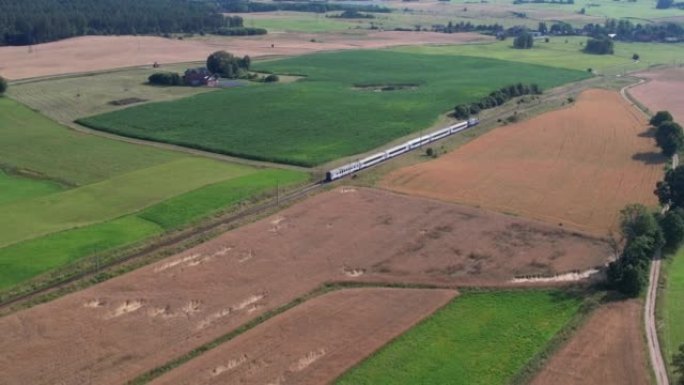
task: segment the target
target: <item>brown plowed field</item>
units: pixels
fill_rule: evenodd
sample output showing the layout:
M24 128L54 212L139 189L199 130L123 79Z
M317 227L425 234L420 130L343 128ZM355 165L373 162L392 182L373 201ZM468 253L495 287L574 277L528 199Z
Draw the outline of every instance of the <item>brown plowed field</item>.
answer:
M10 79L19 79L54 75L95 71L157 63L173 63L205 60L208 55L217 50L226 50L240 56L249 55L254 58L273 56L289 56L331 50L377 48L402 45L425 44L455 44L491 40L483 35L472 33L446 34L441 33L381 31L364 34L350 34L342 33L318 34L284 33L250 37L209 37L178 40L147 36L91 36L75 38L33 46L29 52L28 47L0 47L0 75Z
M638 299L605 305L598 309L587 322L560 351L556 353L542 371L533 381L531 385L602 385L606 384L637 385L650 384L650 378L647 366L646 348L642 328L642 306Z
M489 133L438 159L395 171L381 181L382 186L401 192L467 204L543 220L556 225L561 224L604 235L616 230L619 212L626 204L638 202L651 205L658 203L652 189L661 177L665 158L660 155L653 139L647 136L647 123L645 117L615 92L604 90L590 90L582 93L575 104L569 107L542 115L521 123L498 128Z
M153 385L199 385L220 383L226 385L261 385L265 384L294 385L326 385L357 363L448 302L456 293L450 290L386 289L379 288L342 290L316 298L267 322L154 381Z
M233 231L172 257L74 294L0 319L0 372L7 384L119 384L232 330L266 311L287 303L330 281L361 280L408 283L429 283L447 286L464 285L505 285L516 274L546 274L578 269L582 270L604 263L612 250L604 241L536 222L461 206L370 189L338 189L319 194L276 215Z
M684 122L684 95L681 93L684 88L684 68L670 68L663 70L642 73L638 76L650 80L645 83L630 89L629 93L652 111L667 110L671 112L676 121L681 123Z

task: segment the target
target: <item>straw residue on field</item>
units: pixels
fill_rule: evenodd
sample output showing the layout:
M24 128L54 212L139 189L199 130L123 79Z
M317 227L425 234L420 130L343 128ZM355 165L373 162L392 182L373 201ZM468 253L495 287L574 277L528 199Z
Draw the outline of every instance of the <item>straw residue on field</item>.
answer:
M556 225L568 226L603 235L615 232L620 210L628 203L658 204L652 189L661 177L665 162L648 131L647 119L616 92L595 89L583 92L574 104L566 108L548 113L517 124L501 127L436 160L397 170L380 181L382 186L401 192L467 204L543 220Z

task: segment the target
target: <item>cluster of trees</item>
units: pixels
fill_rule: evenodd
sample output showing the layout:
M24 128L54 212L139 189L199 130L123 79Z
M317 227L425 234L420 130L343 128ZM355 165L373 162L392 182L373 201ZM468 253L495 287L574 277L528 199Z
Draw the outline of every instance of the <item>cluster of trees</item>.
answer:
M534 43L534 39L532 34L526 31L525 31L521 33L514 39L513 46L514 48L519 49L530 49L533 47Z
M504 87L491 93L486 97L483 98L478 102L470 104L463 104L455 106L453 114L456 119L467 119L472 115L476 115L482 110L496 107L501 105L512 98L531 94L538 95L542 93L541 88L536 84L525 85L520 83Z
M650 120L650 124L655 128L655 137L657 145L661 148L663 154L669 157L672 156L680 151L684 148L684 133L681 126L673 121L672 115L666 111L660 111Z
M514 0L512 4L520 4L539 3L560 4L575 4L575 0Z
M667 9L672 7L676 7L682 9L684 9L684 3L681 2L677 3L672 0L658 0L656 6L657 9Z
M684 241L684 167L678 167L667 172L663 181L658 182L654 192L658 197L660 204L669 209L663 214L655 214L651 212L643 205L635 204L627 206L621 213L621 233L626 242L623 251L618 259L610 264L607 272L608 282L611 287L629 296L638 296L648 282L648 272L650 261L655 252L662 247L663 251L667 253L675 251ZM656 141L660 143L658 130L662 127L672 127L674 123L670 114L665 111L660 111L651 120L651 124L656 126ZM661 147L666 155L673 155L680 148ZM681 127L677 126L679 146L684 142L684 135ZM672 128L664 128L662 136L672 135Z
M0 96L2 96L6 91L8 87L8 84L6 80L1 75L0 77Z
M358 12L389 13L392 9L375 5L338 4L327 2L308 2L304 1L294 2L276 2L270 3L254 2L247 0L218 0L217 3L223 12L243 13L256 12L290 11L305 12L324 13L334 11L354 10Z
M490 33L494 34L499 33L504 31L504 27L496 23L491 25L483 24L475 25L470 22L464 22L454 23L450 21L447 25L440 24L432 25L432 31L437 32L447 33L470 32L476 31L477 32L483 32Z
M244 56L243 58L239 58L225 51L216 51L207 58L206 67L211 72L225 78L238 78L243 76L249 69L251 64L251 60L249 56Z
M183 80L180 74L173 72L158 72L160 73L155 73L149 76L148 79L149 84L157 85L172 86L178 86L183 84Z
M230 36L247 36L260 35L264 35L268 33L266 29L262 28L246 27L228 27L226 28L221 28L213 32L213 33L217 35Z
M614 52L614 44L613 40L608 37L602 37L598 38L589 38L586 43L585 47L583 51L590 54L602 55L613 54Z
M0 45L29 45L62 39L75 36L90 35L156 34L213 32L221 28L230 27L230 22L211 3L188 0L97 0L0 0Z
M359 12L358 10L352 9L348 9L344 11L340 14L338 15L327 16L331 18L356 19L373 19L376 17L372 14Z

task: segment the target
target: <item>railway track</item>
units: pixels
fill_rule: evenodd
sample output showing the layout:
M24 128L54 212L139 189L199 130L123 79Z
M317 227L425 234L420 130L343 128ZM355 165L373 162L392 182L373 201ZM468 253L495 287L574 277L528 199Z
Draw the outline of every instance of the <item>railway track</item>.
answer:
M11 306L20 304L63 288L78 281L92 277L106 270L160 251L179 245L188 240L211 232L221 226L233 224L251 216L258 215L284 204L294 201L320 188L325 183L321 181L306 185L282 195L278 194L274 199L249 207L241 211L212 222L197 227L193 230L164 238L159 242L150 245L123 257L97 266L97 268L85 271L54 283L23 294L8 298L0 302L0 311L6 310Z

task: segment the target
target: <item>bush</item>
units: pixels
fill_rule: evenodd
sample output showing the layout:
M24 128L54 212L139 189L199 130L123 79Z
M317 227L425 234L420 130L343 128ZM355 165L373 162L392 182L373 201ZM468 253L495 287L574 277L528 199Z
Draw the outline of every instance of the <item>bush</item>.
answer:
M434 149L432 147L428 147L426 150L426 156L431 157L435 157L436 154L435 153Z
M264 78L264 82L269 83L277 82L279 81L279 77L278 76L274 74L270 74Z
M4 78L0 76L0 95L3 95L6 91L8 87L8 83L7 82Z
M177 73L169 72L158 72L160 73L155 73L149 76L148 79L149 84L157 85L174 86L182 85L182 80L181 76Z

